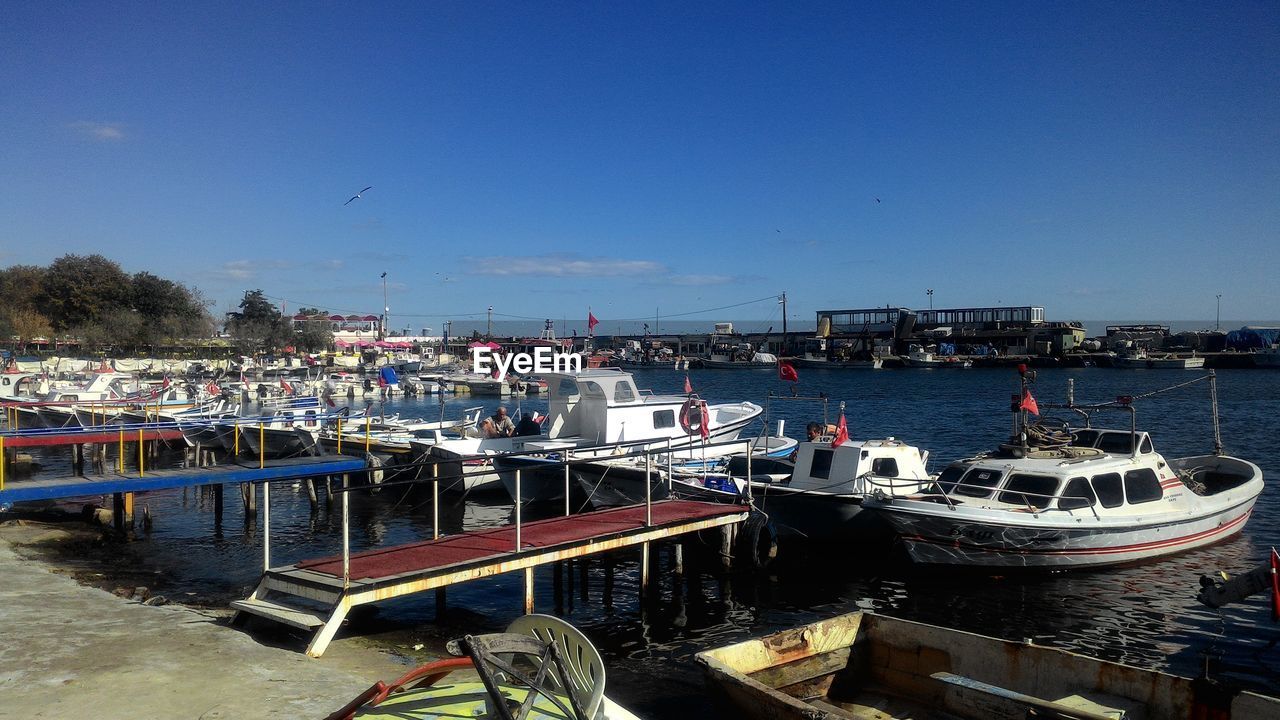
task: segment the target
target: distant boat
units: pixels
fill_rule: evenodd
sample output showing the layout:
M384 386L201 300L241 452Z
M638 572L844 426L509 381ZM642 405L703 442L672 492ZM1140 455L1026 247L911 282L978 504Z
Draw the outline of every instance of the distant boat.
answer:
M1253 353L1253 359L1255 366L1259 367L1270 368L1280 367L1280 345L1274 345L1267 348L1263 348L1258 350Z
M919 368L972 368L972 362L952 355L938 355L934 346L926 346L912 345L907 355L900 357L906 367Z
M1205 358L1194 354L1186 355L1179 355L1171 353L1152 354L1141 347L1129 353L1116 356L1113 360L1113 367L1124 368L1169 369L1181 370L1203 368L1205 364Z
M865 612L853 612L695 654L711 686L737 711L733 717L751 720L811 720L937 718L964 720L1041 717L1077 720L1115 720L1125 718L1215 718L1221 720L1277 720L1280 716L1280 700L1247 691L1231 692L1212 683L1118 664L1024 641L1013 641Z

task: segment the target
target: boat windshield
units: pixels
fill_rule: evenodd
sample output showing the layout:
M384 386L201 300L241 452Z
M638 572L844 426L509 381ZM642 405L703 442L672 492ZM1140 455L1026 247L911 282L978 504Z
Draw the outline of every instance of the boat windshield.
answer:
M986 498L990 496L993 488L998 484L1003 475L1002 471L997 469L981 468L974 468L965 474L961 482L956 485L955 493L964 496L979 498Z
M954 491L956 484L966 471L968 466L964 464L953 464L944 469L939 475L937 479L937 483L943 492L949 494Z
M1051 476L1016 473L1011 475L1004 489L999 496L999 502L1032 507L1038 509L1043 509L1049 505L1058 487L1059 481L1057 477Z

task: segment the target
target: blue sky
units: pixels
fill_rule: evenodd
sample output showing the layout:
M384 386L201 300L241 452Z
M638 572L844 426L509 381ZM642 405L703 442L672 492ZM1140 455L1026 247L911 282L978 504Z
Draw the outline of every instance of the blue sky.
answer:
M336 312L378 313L385 270L393 327L481 317L491 304L496 318L597 316L604 321L689 312L788 293L790 318L811 323L814 309L895 305L947 307L1040 304L1057 320L1099 318L1213 320L1219 292L1223 317L1280 318L1280 4L1236 3L307 3L20 3L5 9L0 102L0 264L46 264L63 253L104 253L131 271L147 270L197 286L224 312L247 290ZM777 304L765 301L687 318L778 317Z

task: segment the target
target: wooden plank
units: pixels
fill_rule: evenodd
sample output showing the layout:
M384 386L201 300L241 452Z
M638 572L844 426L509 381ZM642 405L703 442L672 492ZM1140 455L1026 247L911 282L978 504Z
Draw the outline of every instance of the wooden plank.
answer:
M260 599L249 599L231 602L232 609L251 614L304 630L313 630L325 625L327 615L317 611L288 606Z
M1028 695L966 677L944 672L938 672L931 675L933 679L970 691L1006 700L1022 706L1056 714L1061 717L1073 720L1123 720L1124 716L1123 710L1119 715L1111 714L1101 714Z
M791 662L769 667L750 673L750 677L767 686L776 689L831 674L844 669L848 666L851 648L846 647L815 656L802 658Z

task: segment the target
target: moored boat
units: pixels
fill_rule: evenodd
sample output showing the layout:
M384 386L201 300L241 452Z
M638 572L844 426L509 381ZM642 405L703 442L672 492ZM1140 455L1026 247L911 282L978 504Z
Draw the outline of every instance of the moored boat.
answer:
M950 464L938 477L933 492L905 498L871 498L864 505L890 522L913 560L920 563L1004 567L1075 568L1147 560L1225 540L1242 530L1263 487L1262 471L1255 463L1221 454L1219 441L1216 453L1168 460L1158 453L1148 432L1137 431L1131 397L1108 404L1048 406L1066 408L1084 417L1085 428L1055 427L1027 423L1027 403L1014 404L1019 432L998 450ZM1108 410L1128 412L1130 429L1095 428L1088 424L1093 414ZM1029 397L1024 380L1023 397Z
M1246 691L1226 692L1215 684L1106 661L1027 642L1017 642L864 612L855 612L699 653L695 657L712 686L744 718L760 720L815 720L944 718L974 720L1050 717L1078 720L1116 720L1120 718L1217 718L1223 720L1274 720L1280 717L1280 700Z

